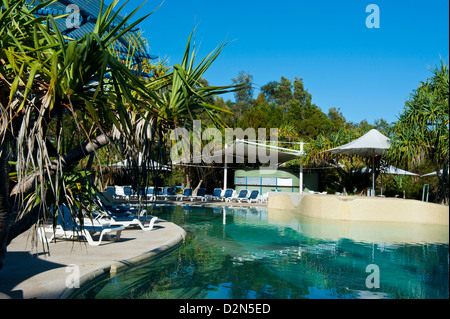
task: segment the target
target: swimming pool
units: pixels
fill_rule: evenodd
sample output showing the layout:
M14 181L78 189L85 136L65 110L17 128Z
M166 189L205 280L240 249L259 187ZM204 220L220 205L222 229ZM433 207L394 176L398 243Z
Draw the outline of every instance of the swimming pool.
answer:
M449 298L449 260L448 227L432 225L332 221L319 219L306 218L292 212L274 210L263 207L241 207L157 205L150 208L151 214L178 224L188 232L183 245L168 255L122 273L112 278L105 278L90 286L82 287L74 298L102 299L106 298L191 299L241 299L264 298L278 299L321 298Z

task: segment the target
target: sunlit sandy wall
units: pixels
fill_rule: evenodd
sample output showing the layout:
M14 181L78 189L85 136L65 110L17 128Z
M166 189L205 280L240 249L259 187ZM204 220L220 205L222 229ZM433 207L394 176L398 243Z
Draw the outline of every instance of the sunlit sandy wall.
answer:
M442 205L414 200L391 198L356 196L328 195L289 193L269 193L268 204L268 208L294 210L303 216L339 220L368 221L395 222L409 222L427 224L444 225L449 226L449 207Z

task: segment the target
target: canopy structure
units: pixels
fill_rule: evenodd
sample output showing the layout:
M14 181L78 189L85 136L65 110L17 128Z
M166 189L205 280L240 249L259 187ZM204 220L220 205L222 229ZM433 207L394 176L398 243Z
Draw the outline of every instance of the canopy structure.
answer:
M220 160L225 163L229 163L234 161L239 162L243 162L244 159L250 159L262 163L267 162L267 157L272 156L276 159L276 164L278 165L297 158L302 155L301 151L292 150L275 146L268 144L253 142L245 140L236 139L233 144L213 153L212 157L215 161Z
M246 160L251 163L260 163L264 164L269 163L269 169L276 169L277 166L293 159L300 158L300 169L299 173L300 183L300 192L302 192L303 178L303 169L301 157L303 154L303 143L300 143L300 151L280 147L272 145L245 140L237 139L230 145L225 145L225 148L215 151L210 155L200 155L174 162L173 165L182 165L188 162L199 163L203 162L210 163L224 163L224 189L227 189L227 182L228 164L233 163L242 163Z
M372 129L367 133L359 138L351 142L335 148L327 150L332 152L336 154L352 154L359 155L365 157L370 157L374 156L383 155L386 150L390 148L390 139L385 136L375 129Z
M383 174L401 175L416 176L420 176L418 174L401 169L391 165L387 166L385 166L381 168L380 173ZM363 173L367 171L367 168L365 167L362 169L361 170ZM381 187L380 194L383 195L383 187L381 186ZM381 179L381 184L382 186L383 182L382 177Z
M437 175L437 172L435 171L430 173L422 175L420 176L423 177ZM441 175L443 173L443 169L441 169L440 171Z
M288 161L298 158L300 158L300 162L299 179L300 177L299 191L303 193L303 170L301 157L303 154L303 143L300 144L300 151L279 147L267 144L238 139L236 139L232 145L228 146L221 150L214 153L213 158L217 159L221 158L223 163L225 163L224 172L224 189L227 189L227 164L236 159L236 162L240 162L242 163L245 158L261 163L267 163L269 157L270 157L269 164L277 166Z
M404 175L415 176L419 176L418 174L401 169L391 165L389 166L384 167L379 171L383 174ZM366 167L361 170L363 173L367 171L367 169Z
M381 171L382 174L389 174L402 175L419 176L418 174L401 169L391 165L387 167L384 167Z
M170 167L166 165L162 165L162 164L152 160L149 160L147 167L148 169L165 170L171 170L171 168ZM108 165L108 167L119 168L125 168L129 166L129 159L125 159L125 160L115 163ZM142 160L143 158L142 153L138 153L138 165L141 166L142 164Z
M370 131L359 138L351 142L335 148L327 150L333 153L338 154L351 154L358 155L364 157L372 157L373 164L372 167L372 189L375 190L375 156L379 156L383 155L386 150L390 148L390 139L385 136L375 129L370 130Z

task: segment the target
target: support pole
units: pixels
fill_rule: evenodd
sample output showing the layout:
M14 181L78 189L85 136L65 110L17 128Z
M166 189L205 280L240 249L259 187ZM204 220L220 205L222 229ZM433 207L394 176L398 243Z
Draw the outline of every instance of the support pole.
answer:
M373 155L372 172L372 196L375 196L375 155Z
M227 188L227 163L225 160L224 169L224 190L228 189Z
M302 162L303 150L303 142L301 142L300 145L300 159L299 176L299 192L302 193L303 193L303 166Z
M226 190L227 188L227 156L228 158L226 150L228 145L226 144L225 143L225 148L224 165L224 178L223 189Z

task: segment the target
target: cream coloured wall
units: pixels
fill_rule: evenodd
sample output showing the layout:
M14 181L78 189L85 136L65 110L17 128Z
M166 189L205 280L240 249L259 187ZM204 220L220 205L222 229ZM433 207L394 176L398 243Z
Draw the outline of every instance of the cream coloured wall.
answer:
M442 205L414 200L391 198L359 196L352 196L290 193L269 193L268 204L268 208L294 210L304 216L329 219L340 220L371 221L392 222L408 222L449 226L449 207Z

